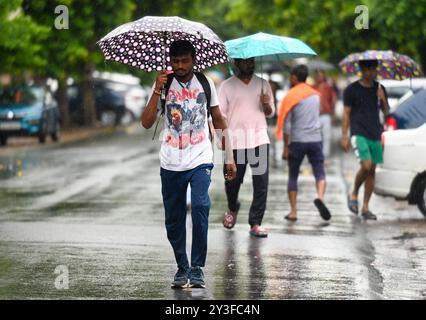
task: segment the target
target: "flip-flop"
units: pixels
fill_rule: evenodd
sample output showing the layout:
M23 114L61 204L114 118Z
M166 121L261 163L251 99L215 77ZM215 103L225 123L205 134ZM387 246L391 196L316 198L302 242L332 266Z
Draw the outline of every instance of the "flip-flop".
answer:
M293 222L297 221L299 219L296 217L291 217L289 213L288 215L285 216L285 219Z
M352 200L350 195L348 195L347 201L348 209L353 213L357 215L358 215L359 210L358 205L358 201L356 200Z
M369 211L362 212L361 216L366 220L377 220L377 216L370 211L368 210Z
M318 209L320 214L323 219L327 221L330 220L331 216L330 212L323 202L322 200L317 198L317 199L314 200L314 203L317 208Z

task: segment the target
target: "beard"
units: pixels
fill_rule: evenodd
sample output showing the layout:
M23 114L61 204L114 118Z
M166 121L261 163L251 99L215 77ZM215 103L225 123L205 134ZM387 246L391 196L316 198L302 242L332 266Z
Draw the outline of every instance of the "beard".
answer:
M182 69L175 71L176 78L177 77L180 81L180 79L184 79L190 75L192 71L192 69L188 70L183 70Z
M253 76L254 72L254 69L248 69L244 70L239 70L241 76L245 77L249 77Z

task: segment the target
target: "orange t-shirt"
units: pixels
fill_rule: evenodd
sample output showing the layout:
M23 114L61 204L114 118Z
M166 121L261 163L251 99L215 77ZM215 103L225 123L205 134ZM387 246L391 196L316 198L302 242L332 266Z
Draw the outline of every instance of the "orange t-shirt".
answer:
M313 85L313 88L320 92L320 114L333 114L334 112L334 99L336 94L334 89L331 85L326 82L324 82L318 85Z

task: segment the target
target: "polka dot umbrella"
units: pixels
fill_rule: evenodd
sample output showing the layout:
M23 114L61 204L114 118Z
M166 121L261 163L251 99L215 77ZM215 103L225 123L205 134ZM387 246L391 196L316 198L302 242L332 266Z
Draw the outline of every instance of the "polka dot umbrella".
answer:
M385 51L375 50L369 50L364 52L351 54L341 61L339 64L344 73L358 75L356 76L361 76L361 71L359 65L359 61L366 60L378 60L379 63L377 75L379 79L390 79L401 80L420 76L422 72L418 64L412 59L406 55L402 55L390 50Z
M118 27L101 39L98 43L105 57L104 59L118 62L150 72L154 71L171 70L169 54L169 48L172 42L179 40L188 40L193 44L196 50L196 62L194 66L194 71L200 71L218 64L225 63L229 61L228 55L225 46L219 37L209 28L201 23L195 22L178 17L169 17L147 16L137 20Z

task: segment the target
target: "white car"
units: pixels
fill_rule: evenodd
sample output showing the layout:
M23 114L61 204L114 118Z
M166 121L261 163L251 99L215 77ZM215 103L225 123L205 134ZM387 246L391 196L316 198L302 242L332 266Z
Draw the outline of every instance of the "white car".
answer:
M390 111L393 112L395 108L398 104L399 99L404 96L407 92L420 89L422 88L426 88L426 78L414 78L412 79L406 79L401 81L389 79L381 80L379 81L385 88L387 92L389 105L390 107Z
M382 136L382 140L384 151L384 163L378 166L376 172L375 193L379 195L392 197L399 200L408 200L409 204L416 204L421 212L426 218L426 123L415 129L396 130L384 132Z

